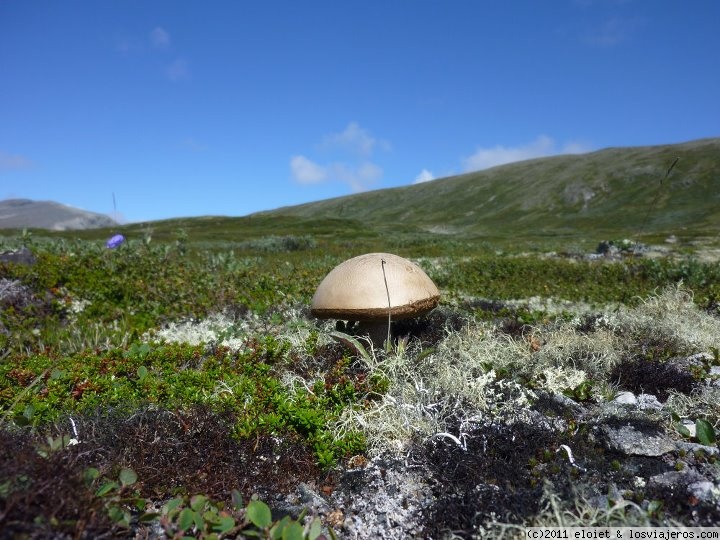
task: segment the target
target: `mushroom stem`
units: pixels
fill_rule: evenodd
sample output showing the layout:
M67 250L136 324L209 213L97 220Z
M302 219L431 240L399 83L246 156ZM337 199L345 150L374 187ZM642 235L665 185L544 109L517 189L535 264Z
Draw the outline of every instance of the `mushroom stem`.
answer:
M359 336L367 336L372 343L373 347L384 349L386 345L390 340L390 331L386 321L381 320L379 321L360 321L354 333Z

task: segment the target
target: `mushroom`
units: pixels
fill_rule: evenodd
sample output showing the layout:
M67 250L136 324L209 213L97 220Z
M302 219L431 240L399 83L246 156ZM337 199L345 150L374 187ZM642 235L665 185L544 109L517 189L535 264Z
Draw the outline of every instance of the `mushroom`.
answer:
M311 313L319 319L337 319L349 322L348 327L359 320L358 333L367 334L374 345L380 345L389 334L390 320L418 317L430 311L438 305L440 294L436 286L420 267L408 260L390 253L371 253L349 259L331 270L318 287L312 300Z

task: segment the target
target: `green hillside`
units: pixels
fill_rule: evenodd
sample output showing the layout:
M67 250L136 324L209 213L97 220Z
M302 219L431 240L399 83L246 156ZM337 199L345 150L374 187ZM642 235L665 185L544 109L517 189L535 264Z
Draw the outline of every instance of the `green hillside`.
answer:
M673 145L630 148L612 148L582 155L569 155L535 159L421 184L368 192L265 212L261 216L292 216L306 218L338 218L356 221L373 230L413 229L434 233L466 236L541 235L570 235L616 236L662 234L716 235L720 220L720 139L716 138ZM676 158L680 158L666 180L665 173Z
M720 239L720 137L672 145L629 148L611 148L581 155L567 155L530 160L415 185L372 191L238 217L212 216L178 218L99 229L72 232L71 237L101 240L119 231L135 239L151 236L154 241L186 241L206 250L257 249L257 242L309 242L322 248L339 245L360 252L371 250L411 250L422 245L425 254L432 244L444 252L451 248L458 252L482 247L512 250L593 250L601 240L627 238L656 244L671 235L677 236L678 245L694 250L699 245L716 247ZM36 230L35 237L69 237L68 233ZM21 230L6 229L1 235L17 235ZM677 157L678 161L666 179L666 173Z

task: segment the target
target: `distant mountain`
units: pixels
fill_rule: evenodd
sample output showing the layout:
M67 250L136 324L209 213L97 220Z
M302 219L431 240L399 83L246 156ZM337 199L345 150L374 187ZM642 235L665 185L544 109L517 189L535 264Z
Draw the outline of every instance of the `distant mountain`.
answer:
M360 224L365 229L378 231L424 231L438 234L483 236L488 235L550 235L603 234L614 235L661 234L685 231L717 237L720 226L720 137L678 144L643 147L610 148L586 154L556 156L529 160L419 184L367 192L254 214L256 218L339 219ZM666 178L667 171L677 158L677 162Z
M0 229L7 228L33 228L46 229L58 231L69 230L90 229L114 226L118 224L107 215L86 211L50 201L35 201L27 199L7 199L0 202Z

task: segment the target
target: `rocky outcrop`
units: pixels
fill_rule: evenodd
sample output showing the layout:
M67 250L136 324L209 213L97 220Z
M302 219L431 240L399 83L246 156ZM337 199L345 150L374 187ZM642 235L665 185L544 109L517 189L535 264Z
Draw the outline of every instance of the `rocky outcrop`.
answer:
M106 215L75 208L51 201L35 201L27 199L9 199L0 202L0 228L36 228L60 231L109 227L117 225L115 221Z
M32 251L26 247L22 247L18 249L0 252L0 263L10 263L28 265L32 265L36 263L36 259Z
M720 522L720 471L716 464L720 454L717 445L707 446L684 438L666 427L667 405L652 395L622 392L606 403L582 403L561 395L543 395L538 402L532 420L507 426L490 422L477 424L474 430L462 434L462 439L445 436L418 441L404 458L381 456L338 472L333 490L324 492L307 485L277 505L294 515L304 506L333 526L340 538L368 539L381 538L441 538L450 530L459 538L475 538L494 523L529 523L547 503L548 491L557 493L561 499L579 498L589 507L599 512L621 503L629 505L623 525L662 525L667 518L691 526L711 526Z

